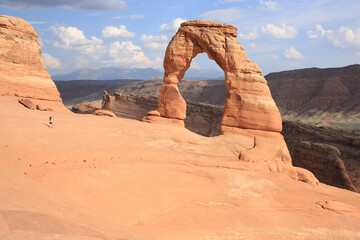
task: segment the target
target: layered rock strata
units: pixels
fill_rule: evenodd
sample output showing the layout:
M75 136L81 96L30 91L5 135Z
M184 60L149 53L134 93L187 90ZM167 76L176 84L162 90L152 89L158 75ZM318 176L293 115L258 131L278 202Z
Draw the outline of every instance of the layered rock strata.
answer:
M169 118L184 119L186 110L185 105L180 94L176 92L175 87L182 79L192 60L198 54L204 52L222 68L225 74L225 83L228 88L222 120L222 125L224 126L268 131L281 132L282 126L280 113L271 96L269 88L266 81L257 65L248 59L243 47L236 39L237 33L237 28L231 25L208 21L189 21L183 23L176 34L172 39L167 48L164 61L164 68L165 72L163 81L165 85L161 87L158 107L161 117ZM171 97L166 94L169 88L173 89L173 93ZM180 100L177 105L173 103L175 98Z
M301 154L295 153L295 151L300 151L299 144L304 141L309 141L315 143L320 143L335 147L340 151L342 160L346 169L346 173L349 177L353 186L354 186L359 193L360 189L360 176L359 172L360 166L360 136L359 132L349 131L326 127L317 127L296 122L284 121L282 134L283 134L292 157L293 165L297 166L301 166L313 172L317 177L320 172L319 178L322 178L321 174L326 173L327 177L320 180L332 185L332 182L339 183L337 171L329 171L327 165L332 164L331 161L326 164L317 164L317 171L314 170L314 163L307 160L311 157L298 157L308 153L312 155L310 150L305 151ZM329 157L323 154L323 159L328 159ZM337 184L333 185L338 187L341 185Z
M59 93L46 68L41 55L41 49L37 39L38 35L30 24L24 20L19 18L1 15L0 20L0 95L16 96L18 97L32 99L33 102L42 106L54 108L54 110L66 110L63 104Z
M327 144L319 143L315 143L308 141L303 141L297 145L293 153L294 165L305 168L309 170L314 173L319 180L327 184L347 189L353 191L357 191L350 179L347 173L344 163L340 157L340 151L335 147Z

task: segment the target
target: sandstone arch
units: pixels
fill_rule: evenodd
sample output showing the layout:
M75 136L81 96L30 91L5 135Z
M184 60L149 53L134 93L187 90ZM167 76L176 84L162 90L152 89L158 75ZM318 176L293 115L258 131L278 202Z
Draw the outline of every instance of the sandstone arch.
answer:
M182 121L186 116L186 103L179 91L177 85L183 77L186 71L190 66L191 61L197 54L205 52L211 60L215 60L225 73L225 83L228 88L222 121L222 129L230 127L278 132L282 131L282 122L279 110L272 98L267 82L263 76L257 64L247 59L244 49L236 39L237 33L237 28L231 25L208 21L189 21L183 23L176 34L172 39L167 48L164 61L164 84L160 90L158 109L161 117Z

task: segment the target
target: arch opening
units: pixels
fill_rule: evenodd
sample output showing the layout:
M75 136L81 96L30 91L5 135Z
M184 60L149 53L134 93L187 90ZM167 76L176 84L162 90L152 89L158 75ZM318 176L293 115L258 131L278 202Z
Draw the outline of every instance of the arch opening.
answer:
M200 53L191 60L190 66L185 73L183 80L180 81L178 85L179 91L186 103L186 117L184 120L185 128L198 134L209 137L220 135L221 121L226 92L228 90L224 82L225 76L223 71L214 60L210 59L206 53Z

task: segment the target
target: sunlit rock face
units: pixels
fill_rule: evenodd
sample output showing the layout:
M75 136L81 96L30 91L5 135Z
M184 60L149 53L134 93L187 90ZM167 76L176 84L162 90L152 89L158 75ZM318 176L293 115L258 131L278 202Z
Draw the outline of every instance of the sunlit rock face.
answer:
M57 89L48 72L41 56L41 49L37 38L38 36L33 27L23 19L15 17L0 15L0 95L6 95L32 99L36 104L40 103L44 105L50 106L56 109L65 109Z
M237 28L231 25L208 21L189 21L183 23L169 44L165 54L164 65L165 72L164 77L165 88L175 88L170 86L179 83L184 76L186 70L190 67L191 61L197 54L206 52L209 58L215 61L223 70L225 74L225 83L228 88L222 121L222 126L269 131L280 132L282 128L282 122L279 110L272 98L268 85L259 68L256 64L248 59L243 47L236 39L237 33ZM175 90L171 98L163 95L168 93L168 91L161 91L159 98L159 110L161 117L182 119L180 117L185 117L186 105L185 101L179 101L174 105ZM176 93L176 99L182 99L180 93Z

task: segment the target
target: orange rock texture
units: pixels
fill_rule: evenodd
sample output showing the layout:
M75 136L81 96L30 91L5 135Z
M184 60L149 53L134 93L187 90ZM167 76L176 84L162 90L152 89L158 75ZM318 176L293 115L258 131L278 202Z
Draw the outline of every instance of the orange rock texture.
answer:
M0 95L17 96L23 98L28 98L33 100L35 104L39 104L46 106L50 106L57 110L66 110L63 104L58 91L48 72L41 56L41 49L37 38L38 36L34 29L29 23L22 19L15 17L0 15Z
M243 47L236 39L237 33L237 28L231 25L208 21L197 21L183 22L176 35L172 39L167 48L164 61L164 70L165 68L164 81L165 85L160 92L159 101L159 110L161 117L183 119L179 116L185 117L186 108L184 103L174 104L174 99L182 97L179 93L174 95L176 91L169 97L164 88L174 88L181 80L184 76L186 70L190 67L191 61L197 54L204 52L222 68L225 74L225 83L228 88L222 121L222 126L278 132L282 131L282 122L280 113L271 95L268 85L259 68L256 64L248 59Z

